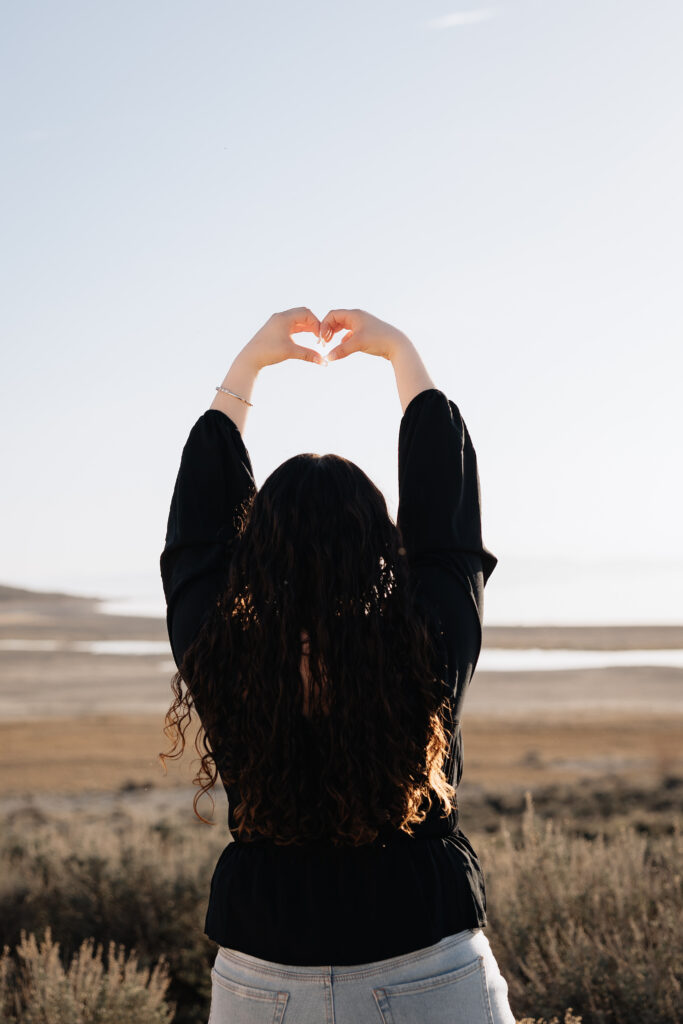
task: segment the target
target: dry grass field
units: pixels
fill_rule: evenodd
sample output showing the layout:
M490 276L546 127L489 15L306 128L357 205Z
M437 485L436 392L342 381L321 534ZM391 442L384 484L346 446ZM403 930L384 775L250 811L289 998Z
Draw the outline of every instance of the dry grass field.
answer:
M196 753L190 749L164 773L157 754L168 747L162 728L174 669L164 620L101 614L94 599L0 587L0 948L0 1018L13 1024L45 1019L40 1008L49 996L54 1024L73 1024L96 1018L74 1016L74 992L62 966L71 962L93 998L103 999L101 1021L128 1024L131 999L141 1024L203 1024L207 1019L213 946L203 934L203 915L211 874L220 850L229 840L226 794L217 791L214 811L206 797L199 807L222 828L200 824L191 810ZM663 665L539 671L476 671L463 715L464 773L458 792L460 824L481 856L487 882L490 941L508 984L516 1018L532 1024L681 1024L681 811L683 807L683 668ZM498 627L485 629L484 648L594 651L683 649L683 627ZM103 960L91 941L120 943L121 981L105 986ZM154 647L124 654L78 647L90 641L152 643ZM163 953L170 971L145 980ZM139 958L123 977L124 951L136 950ZM28 1016L11 1011L19 985ZM22 956L30 975L18 977Z
M662 716L644 718L608 716L583 722L570 719L566 722L540 719L517 724L470 714L463 722L465 761L463 783L472 788L532 787L559 782L570 784L613 774L632 781L683 772L683 750L680 720ZM163 714L147 715L88 716L64 719L56 717L0 724L0 792L17 796L33 793L72 793L146 786L157 788L185 786L192 780L194 750L188 750L180 761L170 762L166 776L157 757L159 751L168 749L162 730Z

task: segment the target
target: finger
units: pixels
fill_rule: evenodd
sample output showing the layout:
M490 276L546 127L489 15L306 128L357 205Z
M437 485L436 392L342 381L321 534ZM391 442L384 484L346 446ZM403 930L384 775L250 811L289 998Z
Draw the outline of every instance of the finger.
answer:
M336 333L344 328L348 329L351 325L348 321L350 311L346 310L330 310L321 322L321 333L325 339L329 339Z
M328 361L338 360L360 350L361 346L361 342L358 335L351 331L345 335L339 344L327 354Z
M344 309L330 310L321 322L321 333L324 340L330 340L334 334L343 329L353 329L356 325L355 311Z
M318 337L320 333L320 322L316 317L312 315L304 320L295 322L290 329L290 333L310 332L315 334Z
M289 333L311 332L319 336L320 330L320 322L308 307L299 307L285 312L287 320Z
M293 348L291 357L319 364L323 364L323 356L315 350L293 343Z

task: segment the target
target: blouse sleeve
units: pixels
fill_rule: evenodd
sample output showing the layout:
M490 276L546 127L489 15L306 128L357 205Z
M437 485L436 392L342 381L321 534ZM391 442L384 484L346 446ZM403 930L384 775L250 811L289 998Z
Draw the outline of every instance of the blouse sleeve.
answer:
M456 716L459 716L462 699L479 657L482 640L484 587L498 560L482 542L481 499L476 455L468 430L456 405L441 390L429 388L416 395L406 407L400 424L398 449L399 499L397 522L412 575L417 585L418 595L436 617L447 648L451 691L456 698Z
M243 507L256 491L250 459L238 427L224 412L209 408L194 424L185 443L171 501L164 549L160 557L160 570L167 608L167 628L174 660L179 669L185 653L226 584L230 547L238 532Z

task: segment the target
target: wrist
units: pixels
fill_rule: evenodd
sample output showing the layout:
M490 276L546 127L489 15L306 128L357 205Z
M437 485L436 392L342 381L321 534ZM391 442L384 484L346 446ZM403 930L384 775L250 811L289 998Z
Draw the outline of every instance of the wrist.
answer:
M397 330L391 337L387 345L387 352L386 357L391 363L396 358L406 351L414 348L410 339L402 332Z
M245 372L253 374L254 378L263 368L263 365L260 360L255 349L251 347L251 342L248 342L235 358L232 365L241 367Z
M252 348L247 351L246 345L234 359L222 383L223 387L229 390L231 395L217 390L210 408L219 410L226 414L234 423L241 433L244 429L249 408L246 402L251 403L252 389L260 368Z

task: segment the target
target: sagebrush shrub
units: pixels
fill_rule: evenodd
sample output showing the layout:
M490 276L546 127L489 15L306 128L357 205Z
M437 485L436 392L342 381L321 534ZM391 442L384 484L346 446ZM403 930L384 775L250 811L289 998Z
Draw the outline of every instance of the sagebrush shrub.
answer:
M131 1024L171 1024L175 1010L164 1001L169 981L167 966L161 961L151 969L140 968L136 956L110 943L105 963L102 948L91 939L84 940L67 968L60 962L59 943L54 942L49 927L41 944L33 934L23 933L17 949L18 963L10 956L9 946L4 948L0 962L0 1004L3 1024Z
M626 825L607 836L585 837L551 819L539 823L530 798L521 834L514 836L504 827L491 834L468 833L482 861L486 877L490 943L508 985L512 1010L528 1024L637 1024L682 1024L683 932L682 844L678 825L671 834L648 835ZM210 968L217 948L202 933L210 880L218 854L230 837L227 828L196 825L189 811L183 819L139 824L123 812L107 819L46 818L42 821L17 817L0 830L0 945L14 949L0 960L0 998L8 998L7 976L17 958L22 931L40 936L51 926L65 969L88 939L106 949L112 943L137 953L139 967L151 971L163 954L168 968L167 1002L177 1005L173 1024L206 1024L211 990Z
M511 1004L518 1013L548 1016L562 1014L567 1006L574 1007L587 1024L680 1024L683 1020L683 929L682 847L678 828L670 835L653 838L623 826L608 841L603 835L591 840L569 835L550 819L542 825L534 818L533 801L529 800L523 835L517 843L503 827L496 840L482 846L481 855L486 876L492 946L508 985Z

